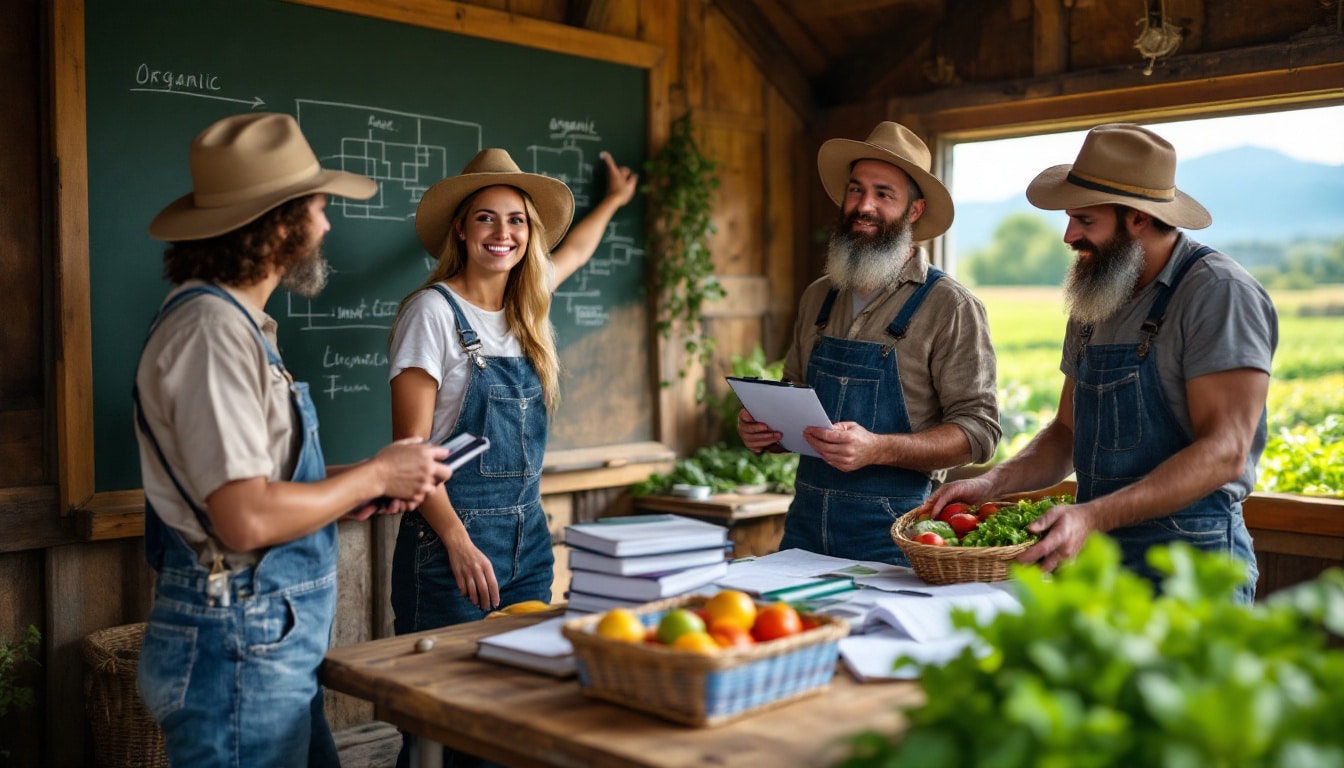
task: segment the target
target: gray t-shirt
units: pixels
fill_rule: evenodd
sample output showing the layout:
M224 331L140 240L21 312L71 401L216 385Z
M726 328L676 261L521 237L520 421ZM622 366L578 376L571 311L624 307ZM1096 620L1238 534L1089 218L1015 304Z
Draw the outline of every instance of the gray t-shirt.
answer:
M1249 367L1269 373L1278 338L1277 313L1265 289L1243 268L1227 255L1215 252L1207 255L1186 274L1172 297L1160 330L1152 345L1165 402L1189 439L1194 440L1186 393L1186 382L1202 375ZM1157 277L1110 319L1095 325L1089 345L1140 343L1142 324L1157 296L1158 284L1168 285L1177 270L1200 245L1181 233L1171 258ZM1222 488L1239 501L1254 489L1257 463L1266 443L1266 430L1259 426L1241 476ZM1075 364L1082 324L1070 319L1064 341L1061 371L1071 379L1076 377Z

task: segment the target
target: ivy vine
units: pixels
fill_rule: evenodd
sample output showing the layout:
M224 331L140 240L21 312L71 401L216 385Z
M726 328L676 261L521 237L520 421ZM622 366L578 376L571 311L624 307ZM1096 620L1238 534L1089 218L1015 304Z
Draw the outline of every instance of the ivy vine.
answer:
M690 116L688 112L673 122L667 142L644 166L646 181L644 187L653 224L649 245L657 260L656 286L659 298L657 329L666 340L679 332L688 363L694 361L707 367L713 360L715 341L705 334L703 314L705 304L724 297L725 293L715 275L708 239L717 231L712 221L713 197L719 186L718 163L703 154L695 141ZM678 378L686 378L688 364L679 365ZM703 399L703 380L697 388L697 400Z

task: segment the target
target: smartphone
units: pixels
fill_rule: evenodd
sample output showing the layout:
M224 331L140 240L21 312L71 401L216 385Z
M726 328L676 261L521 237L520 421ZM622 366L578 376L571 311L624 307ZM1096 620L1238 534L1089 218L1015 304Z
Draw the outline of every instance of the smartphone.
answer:
M472 458L487 450L490 446L489 438L480 437L467 432L463 432L442 444L451 451L450 455L441 461L455 471Z
M451 450L449 456L441 460L455 472L469 460L482 453L491 446L488 438L477 436L467 432L463 432L447 441L441 445ZM372 501L380 511L392 502L390 497L383 496Z

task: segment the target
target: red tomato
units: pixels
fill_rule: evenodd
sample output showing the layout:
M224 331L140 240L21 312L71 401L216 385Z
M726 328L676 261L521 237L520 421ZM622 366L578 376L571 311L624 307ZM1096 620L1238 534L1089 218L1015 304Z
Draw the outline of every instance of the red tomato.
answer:
M751 631L753 638L759 642L763 642L797 634L803 630L801 618L795 609L786 603L771 603L759 611Z
M988 502L979 506L976 511L976 516L982 521L998 512L998 505L992 502Z
M979 524L981 520L973 514L965 512L952 515L947 521L954 531L958 538L962 538L968 533L975 529Z
M945 540L939 535L931 531L927 531L915 537L915 541L919 543L935 546L945 546Z
M970 507L963 503L957 502L946 505L939 513L935 519L941 521L946 521L952 516L956 514L966 513L970 512Z

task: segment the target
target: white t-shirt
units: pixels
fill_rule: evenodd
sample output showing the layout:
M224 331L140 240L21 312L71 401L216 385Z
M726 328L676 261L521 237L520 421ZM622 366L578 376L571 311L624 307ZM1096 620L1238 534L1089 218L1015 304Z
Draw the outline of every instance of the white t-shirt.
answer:
M428 288L417 293L408 301L397 319L390 348L390 366L389 381L408 368L419 368L428 373L438 384L430 441L438 443L450 437L458 419L469 379L470 359L462 347L455 317L447 301L437 291ZM487 311L473 305L443 283L439 283L450 292L482 343L481 353L489 357L519 357L523 354L518 340L508 329L504 311Z

